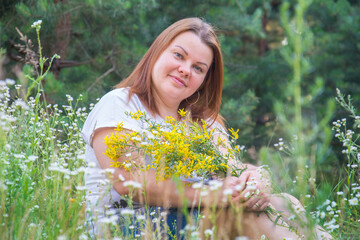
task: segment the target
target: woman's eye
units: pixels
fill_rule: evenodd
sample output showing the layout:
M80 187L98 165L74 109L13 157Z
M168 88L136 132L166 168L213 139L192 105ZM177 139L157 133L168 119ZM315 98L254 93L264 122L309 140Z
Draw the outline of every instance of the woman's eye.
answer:
M203 69L202 68L198 66L194 66L195 70L200 73L204 72L203 71Z
M182 59L182 55L180 53L176 52L173 54L178 58Z

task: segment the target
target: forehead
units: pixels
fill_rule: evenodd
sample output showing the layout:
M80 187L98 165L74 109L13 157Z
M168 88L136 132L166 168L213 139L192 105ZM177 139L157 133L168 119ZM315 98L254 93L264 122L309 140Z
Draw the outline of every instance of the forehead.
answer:
M205 62L206 62L209 66L212 61L213 56L213 52L211 48L200 39L200 37L191 31L187 31L180 34L176 37L175 37L171 43L170 43L168 48L177 48L181 49L182 48L187 52L189 56L193 57L200 61Z

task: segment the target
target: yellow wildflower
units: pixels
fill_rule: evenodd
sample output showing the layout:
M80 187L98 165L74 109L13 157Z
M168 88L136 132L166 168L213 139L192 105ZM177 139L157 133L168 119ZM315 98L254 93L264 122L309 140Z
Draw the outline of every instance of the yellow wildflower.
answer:
M183 110L185 109L180 109L179 108L178 113L180 116L180 117L184 117L186 114L188 112Z
M182 176L186 178L192 177L195 174L199 176L205 176L214 173L226 174L228 167L227 162L230 157L233 158L238 153L237 148L228 150L227 156L223 156L218 149L219 145L226 147L224 141L220 138L217 139L217 145L213 135L215 129L209 130L207 122L202 119L200 124L189 119L177 121L172 117L167 117L164 125L150 121L143 112L135 112L128 115L136 120L140 120L146 122L148 127L142 132L129 132L123 133L122 122L117 127L117 133L105 137L104 142L107 147L105 154L111 159L111 167L121 167L128 170L133 167L145 171L151 168L155 170L157 180L164 181L169 178ZM124 156L134 151L152 157L152 162L150 165L135 163L128 159L121 163L117 160L122 156ZM238 138L238 132L230 128L231 136L234 140ZM181 117L185 116L187 112L180 108L178 112ZM151 132L151 137L145 134ZM145 142L147 144L138 144Z
M239 135L238 134L239 129L236 130L236 131L232 128L229 129L229 130L231 133L230 137L235 140L238 139Z

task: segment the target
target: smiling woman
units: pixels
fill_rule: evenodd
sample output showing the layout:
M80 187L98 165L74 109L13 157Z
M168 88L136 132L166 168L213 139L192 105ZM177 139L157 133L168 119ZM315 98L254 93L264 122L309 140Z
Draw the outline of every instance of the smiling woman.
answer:
M152 82L153 86L152 93L155 99L156 104L159 111L159 115L165 118L169 113L168 109L173 112L171 115L176 116L178 108L181 102L191 96L203 85L208 69L212 62L213 56L211 48L201 41L201 39L194 33L189 31L180 34L175 38L159 57L154 66L152 73Z
M183 99L177 107L179 109L189 109L193 120L202 119L210 119L214 122L223 123L219 113L221 103L223 80L223 64L222 55L219 42L215 33L211 25L198 18L187 18L174 23L162 32L155 40L130 76L116 86L117 88L130 87L129 92L129 98L135 93L152 113L162 115L167 113L161 113L153 94L154 86L154 81L164 78L156 72L161 68L168 68L164 58L169 54L173 56L173 65L177 67L173 73L175 78L186 85L189 79L184 79L183 73L181 78L179 71L188 71L185 75L192 73L195 79L204 79L201 85L190 95ZM174 108L171 113L173 117L178 118ZM171 74L165 72L161 70L165 74ZM167 60L172 59L168 56ZM176 66L174 63L178 60Z
M206 185L206 180L198 176L188 179L168 179L164 181L156 181L156 172L152 167L145 171L133 169L129 172L126 163L130 160L136 165L150 165L154 163L149 155L144 156L139 152L125 153L116 160L122 164L118 167L113 167L111 159L104 154L107 150L104 140L107 136L124 137L121 142L125 144L126 136L131 136L130 141L136 142L137 133L143 133L149 123L141 120L140 111L149 117L150 121L160 125L165 123L170 116L175 121L181 121L183 109L189 113L189 119L209 131L217 131L215 135L219 136L218 145L229 142L222 119L219 113L223 80L223 64L219 42L213 29L209 24L198 18L188 18L176 22L163 31L155 40L130 76L117 85L115 89L105 95L97 104L88 116L82 131L86 144L86 158L89 168L85 180L87 190L87 218L89 233L101 238L110 233L104 227L104 223L112 222L120 226L122 237L139 237L144 233L136 223L137 220L152 219L153 224L159 221L153 217L156 212L165 210L167 225L163 228L158 225L157 236L152 238L178 238L187 222L178 219L190 214L188 212L178 213L177 208L192 209L194 221L198 220L196 207L222 207L226 209L230 206L226 199L242 211L234 217L237 221L227 220L221 224L230 226L236 224L236 234L245 235L253 239L259 239L263 233L270 239L280 239L284 238L301 239L297 233L283 226L277 226L262 212L270 203L285 212L287 202L281 198L272 196L258 168L253 166L232 164L237 168L248 167L239 177L227 176L221 179L214 176L218 191L214 190L214 184ZM130 224L126 225L121 217L130 213L135 216ZM188 182L205 182L201 191L196 187L192 187ZM301 204L289 195L286 199L291 199L297 207ZM140 114L132 118L128 112ZM234 232L230 230L226 233L233 237ZM208 229L207 233L218 227ZM163 236L163 229L168 230ZM218 234L224 232L219 229ZM138 144L147 144L145 141ZM121 128L116 127L121 123ZM209 194L203 194L203 190Z

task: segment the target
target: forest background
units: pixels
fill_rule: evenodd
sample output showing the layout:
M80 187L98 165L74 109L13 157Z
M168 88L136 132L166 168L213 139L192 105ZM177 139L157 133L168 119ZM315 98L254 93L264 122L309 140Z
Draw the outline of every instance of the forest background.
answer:
M302 19L305 31L297 33L296 5L298 1L288 1L274 0L218 0L169 1L157 0L102 1L98 0L2 0L0 7L0 79L17 79L18 83L24 85L30 84L24 76L30 72L31 56L37 58L36 32L31 29L31 23L42 19L41 34L43 56L60 55L61 59L55 59L47 76L42 81L46 101L52 104L66 105L68 95L76 97L82 94L84 100L80 105L87 106L103 95L130 73L158 34L170 24L185 17L202 17L217 28L223 52L225 75L222 110L227 126L239 129L238 144L246 146L246 161L271 165L277 172L287 168L290 173L280 176L287 179L283 185L288 188L296 172L297 157L305 157L305 163L315 167L317 183L332 194L339 189L339 179L345 176L348 157L344 152L343 144L334 137L332 122L348 116L347 111L335 103L337 87L343 94L352 96L352 104L357 108L360 104L360 14L360 2L355 0L309 0ZM304 141L302 149L305 153L291 154L291 143L296 132L303 131ZM296 52L296 34L301 35L301 50L299 75L300 79L296 79L296 62L292 51ZM296 103L299 99L301 107L301 128L296 119ZM24 44L20 39L19 32L31 39L34 46ZM296 83L301 88L301 99L296 98ZM276 167L273 163L276 159L283 162Z
M291 68L281 52L288 43L287 36L280 19L280 8L282 1L253 0L235 1L154 1L133 0L129 1L63 0L25 0L21 1L3 0L0 9L0 47L6 50L0 61L0 78L23 79L24 54L16 44L22 44L17 28L36 44L35 32L31 30L31 23L39 19L43 20L41 35L44 56L51 56L56 53L62 57L55 60L51 68L51 74L43 80L47 101L61 105L66 103L66 94L77 97L82 94L85 100L83 104L87 105L103 95L129 74L157 35L171 23L182 18L195 16L203 18L217 27L224 55L225 79L223 95L222 114L227 121L227 126L240 130L239 144L246 146L250 151L249 157L256 161L256 154L262 146L271 146L284 136L284 129L280 126L274 107L276 102L287 104L293 101L288 85L293 73ZM301 86L304 90L304 97L311 102L311 107L304 110L304 115L315 127L325 114L327 101L336 97L336 87L344 93L352 95L355 106L359 106L360 46L360 17L358 13L360 5L358 1L336 1L314 0L306 13L306 24L312 33L311 44L304 51L304 57L309 65L304 73ZM331 141L332 146L320 161L328 163L325 167L327 171L338 170L343 158L336 150L339 146L337 141ZM333 109L330 121L340 118L345 114L341 107ZM294 11L294 5L290 2L290 12ZM313 88L322 88L315 91L309 91Z

